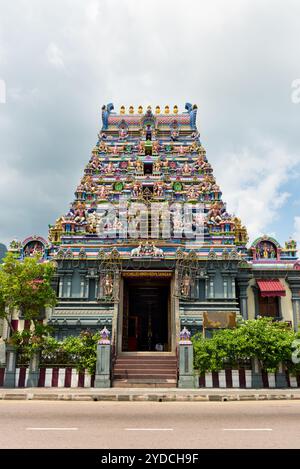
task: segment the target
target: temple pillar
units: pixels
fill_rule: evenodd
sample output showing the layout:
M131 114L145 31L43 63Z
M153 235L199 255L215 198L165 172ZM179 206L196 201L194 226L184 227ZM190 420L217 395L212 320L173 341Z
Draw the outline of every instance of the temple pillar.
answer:
M16 381L16 362L17 352L14 346L10 345L7 345L6 350L6 369L4 381L4 387L9 388L15 388L16 386L15 379Z
M299 271L295 271L293 272L288 274L287 279L292 295L292 300L293 322L293 327L295 331L299 331L298 330L300 323L300 273Z
M39 353L35 353L30 359L29 368L28 378L27 380L26 387L36 387L38 386L39 376L39 369L40 355Z
M208 272L207 285L207 298L212 299L214 298L214 272Z
M242 316L244 320L248 320L248 297L247 290L251 276L252 275L246 274L242 275L244 276L237 277L237 278L239 289L240 310Z
M62 298L63 296L64 279L64 275L61 275L59 278L59 298Z
M66 277L67 283L66 281L67 285L67 292L66 294L67 298L71 298L72 280L72 274L67 274Z
M180 332L179 351L179 373L178 388L195 388L195 380L193 362L193 347L192 343L190 339L190 332L185 328Z
M100 339L97 345L97 355L96 370L94 388L107 388L111 386L111 378L110 374L111 364L111 342L109 337L110 333L106 327L100 331Z

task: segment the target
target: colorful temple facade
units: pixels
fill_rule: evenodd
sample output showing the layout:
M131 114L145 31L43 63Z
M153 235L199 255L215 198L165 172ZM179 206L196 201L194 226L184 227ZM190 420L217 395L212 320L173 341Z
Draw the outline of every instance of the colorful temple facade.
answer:
M266 236L256 239L249 248L247 232L240 219L229 213L200 139L196 124L197 106L186 103L184 111L166 106L164 110L129 106L128 112L123 105L118 114L111 103L102 107L102 128L75 193L75 198L69 209L50 226L48 240L36 236L28 238L22 243L12 242L10 249L19 253L21 258L40 252L45 260L54 260L57 264L56 284L58 304L52 311L48 311L45 320L52 325L58 338L78 333L83 329L97 330L105 325L111 332L114 356L151 352L175 355L180 331L184 326L193 333L202 331L209 336L210 329L233 326L239 318L253 318L264 315L289 322L297 330L300 317L300 264L297 260L296 242L290 239L283 248L275 239ZM22 318L16 314L15 320L23 328Z

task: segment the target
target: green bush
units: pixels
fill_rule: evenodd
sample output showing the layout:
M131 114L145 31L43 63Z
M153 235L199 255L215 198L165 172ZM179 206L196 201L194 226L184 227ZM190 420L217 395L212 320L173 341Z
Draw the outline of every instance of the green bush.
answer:
M293 342L297 336L291 328L285 322L275 322L270 318L258 318L260 319L243 321L234 329L215 330L211 339L203 338L199 333L192 338L194 349L194 367L201 373L208 371L217 371L223 369L227 366L234 367L239 367L251 359L257 358L262 368L267 371L274 372L278 369L279 364L282 363L293 372L300 371L300 367L292 362Z

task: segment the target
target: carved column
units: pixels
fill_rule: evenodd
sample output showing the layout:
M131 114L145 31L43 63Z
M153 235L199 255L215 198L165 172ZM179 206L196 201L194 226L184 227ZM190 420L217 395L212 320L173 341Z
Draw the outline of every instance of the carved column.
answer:
M180 332L179 351L179 375L178 388L195 388L195 380L193 362L193 347L192 343L190 339L190 332L185 328Z
M59 298L62 298L63 296L64 279L64 275L60 275L59 280Z
M251 278L247 277L245 278L238 278L238 283L240 291L240 296L239 294L240 302L240 306L241 314L244 320L248 319L248 298L247 291L249 280Z
M293 319L293 326L295 331L297 331L300 324L300 273L299 271L295 271L288 274L287 281L291 290L292 294L292 299Z
M67 298L71 298L72 279L72 274L68 274L66 275L67 283L67 291L66 296Z

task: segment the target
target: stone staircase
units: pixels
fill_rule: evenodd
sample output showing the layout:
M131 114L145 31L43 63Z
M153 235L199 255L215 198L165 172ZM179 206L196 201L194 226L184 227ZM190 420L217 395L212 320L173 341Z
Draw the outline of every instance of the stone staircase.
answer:
M148 355L121 355L117 357L113 369L113 387L177 387L177 359L175 355L154 354Z

